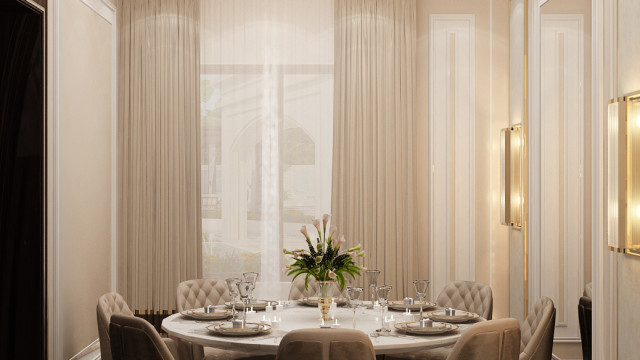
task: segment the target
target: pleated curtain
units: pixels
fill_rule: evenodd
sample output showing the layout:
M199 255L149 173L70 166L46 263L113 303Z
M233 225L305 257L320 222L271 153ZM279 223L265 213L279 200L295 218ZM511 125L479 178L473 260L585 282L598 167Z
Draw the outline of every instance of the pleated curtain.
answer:
M140 314L171 313L175 308L176 287L182 280L198 278L201 272L200 132L199 0L118 0L118 162L117 172L118 182L117 245L118 263L117 288L132 308Z
M418 253L416 211L415 102L416 0L335 0L335 53L333 173L332 178L332 213L334 221L339 223L350 246L361 243L366 251L364 266L383 271L377 284L386 284L394 286L390 297L395 299L414 294L411 281L418 278L418 259L427 255Z

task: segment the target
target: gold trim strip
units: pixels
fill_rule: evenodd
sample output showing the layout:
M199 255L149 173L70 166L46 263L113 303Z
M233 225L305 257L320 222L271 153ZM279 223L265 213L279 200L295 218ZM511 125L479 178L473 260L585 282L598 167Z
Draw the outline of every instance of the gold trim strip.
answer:
M524 255L524 318L526 319L528 315L529 292L528 269L528 254L528 213L528 167L529 163L528 158L528 138L529 128L528 124L529 120L528 113L529 109L528 98L528 58L529 34L528 30L529 20L529 0L524 0L523 18L524 26L524 86L523 117L522 126L523 130L522 135L523 161L523 177L522 182L523 202L522 227Z

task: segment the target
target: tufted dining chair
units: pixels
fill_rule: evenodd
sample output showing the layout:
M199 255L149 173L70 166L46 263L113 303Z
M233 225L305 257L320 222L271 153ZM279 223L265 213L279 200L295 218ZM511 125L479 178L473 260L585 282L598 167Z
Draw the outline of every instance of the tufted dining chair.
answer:
M437 305L443 307L447 307L476 313L487 320L492 320L493 301L492 292L490 286L481 283L470 281L453 281L446 285L439 295L436 300Z
M533 311L530 311L528 316L522 324L521 329L522 339L521 339L519 360L547 360L552 357L552 353L556 311L552 300L543 295L535 304Z
M303 329L290 331L283 337L278 348L276 360L297 360L301 359L310 360L340 360L344 359L355 360L375 360L376 358L372 343L368 336L362 331L351 329L342 329L323 328L319 329Z
M446 285L437 298L436 302L438 306L445 307L449 307L457 309L476 313L486 319L491 321L493 302L491 288L487 285L471 281L454 281ZM436 348L410 353L404 353L387 355L385 359L390 360L429 359L446 359L452 349L451 347L440 347Z
M231 301L231 297L225 280L217 279L195 279L182 282L177 286L176 303L177 311L180 312L187 310L203 307L210 305L223 305L226 301ZM203 359L208 360L242 360L246 359L265 360L270 360L274 359L274 355L255 355L243 352L206 347L183 340L179 340L178 345L182 356L190 359L197 360Z
M580 329L583 358L585 360L591 360L592 356L592 283L588 283L585 287L583 295L579 300L578 307L578 314Z
M316 296L317 290L317 284L315 278L309 276L308 285L308 291L305 287L305 276L298 276L291 284L289 295L289 300L296 300L301 299L305 297L311 297ZM336 282L332 288L333 293L333 297L341 297L346 298L346 295L344 291L341 292Z
M111 348L109 332L109 327L111 316L114 314L119 314L129 316L133 316L132 312L123 298L119 293L113 292L102 295L98 300L97 309L97 322L101 355L101 359L106 360L112 360Z
M500 360L512 360L518 357L521 332L519 324L517 320L512 318L507 318L496 320L483 322L475 324L465 331L456 343L446 359L449 360L461 359L468 360L487 360L491 359Z
M115 314L110 318L109 330L111 351L113 360L133 360L137 359L158 360L180 360L176 344L170 339L162 339L153 326L143 319L137 317L120 314Z

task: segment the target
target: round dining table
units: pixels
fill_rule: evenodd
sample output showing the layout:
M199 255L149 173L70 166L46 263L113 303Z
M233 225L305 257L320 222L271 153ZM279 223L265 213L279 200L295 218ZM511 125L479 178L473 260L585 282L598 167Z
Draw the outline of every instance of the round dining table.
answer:
M280 321L272 323L273 327L269 333L256 336L223 336L217 335L208 330L207 326L216 323L216 321L195 320L178 313L165 318L162 323L162 329L172 337L186 340L204 346L266 355L271 354L276 355L281 338L291 330L321 327L320 312L318 308L299 304L295 302L288 302L282 311L268 313L261 311L250 315L248 322L259 322L265 319L271 319L275 315L279 316ZM474 323L458 324L458 330L440 335L411 335L396 331L390 322L391 331L381 336L375 331L381 327L381 311L362 307L356 310L356 324L355 328L369 335L377 355L417 351L454 344L465 330ZM353 309L346 307L335 309L334 320L326 324L334 327L353 328ZM408 315L403 312L389 311L384 314L389 321L393 314L393 321L398 322L409 321L412 317L416 319L419 315Z

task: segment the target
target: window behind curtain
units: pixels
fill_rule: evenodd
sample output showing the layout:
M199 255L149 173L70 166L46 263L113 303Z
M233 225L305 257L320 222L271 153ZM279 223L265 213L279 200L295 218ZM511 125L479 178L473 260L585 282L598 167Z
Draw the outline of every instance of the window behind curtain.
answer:
M282 270L288 259L282 255L282 247L297 248L305 245L299 228L330 209L333 101L333 2L324 0L243 0L239 1L203 0L202 5L201 36L202 176L203 277L223 278L248 271L260 272L258 296L285 297L289 282Z

